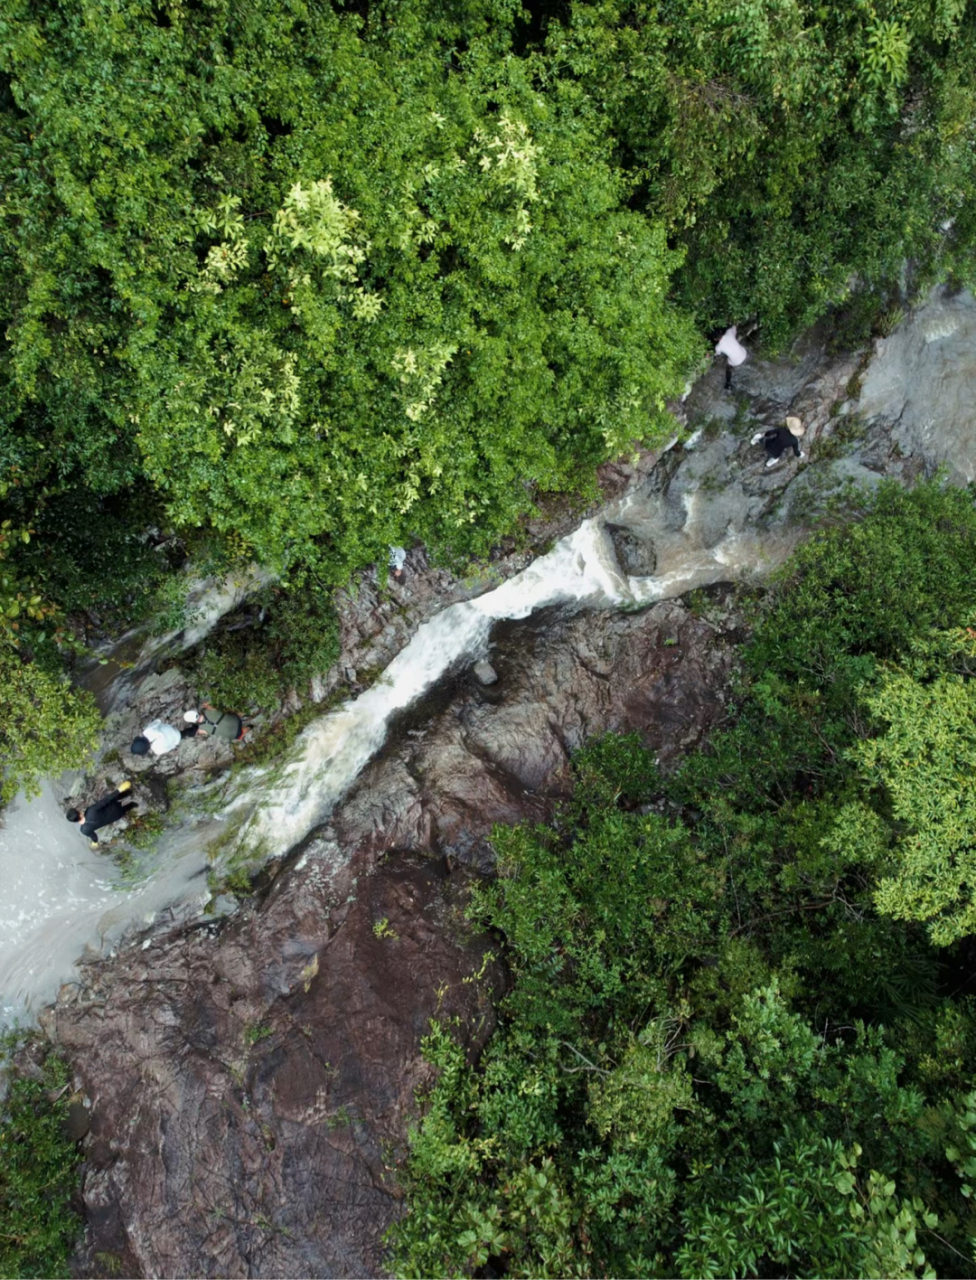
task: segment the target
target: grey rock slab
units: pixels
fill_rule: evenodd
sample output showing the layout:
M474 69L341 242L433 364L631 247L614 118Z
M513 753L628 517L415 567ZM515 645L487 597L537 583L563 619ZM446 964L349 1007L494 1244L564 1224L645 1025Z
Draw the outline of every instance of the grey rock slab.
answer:
M928 470L945 463L956 482L971 482L976 476L976 299L967 290L954 294L942 287L888 337L877 342L875 353L864 377L857 410L866 418L879 417L893 423L892 436L904 453L924 456Z

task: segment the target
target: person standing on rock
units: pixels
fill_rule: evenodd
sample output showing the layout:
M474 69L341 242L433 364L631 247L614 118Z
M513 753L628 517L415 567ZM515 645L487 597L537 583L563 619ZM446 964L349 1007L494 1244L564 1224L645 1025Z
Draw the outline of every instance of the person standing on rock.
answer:
M211 736L220 740L230 742L241 741L248 731L239 715L232 712L220 712L208 703L204 703L200 711L191 710L184 712L184 720L190 725L196 726L196 735L204 737Z
M155 756L161 756L175 749L183 739L179 729L159 719L153 719L132 742L130 750L133 755L144 756L150 753Z
M403 547L391 545L389 549L388 565L391 571L391 576L398 584L402 584L405 580L405 563L407 556L407 552Z
M122 797L131 792L132 783L127 780L120 784L119 788L86 808L83 817L77 808L69 808L66 812L66 817L69 822L82 824L81 831L89 840L92 849L100 847L95 833L101 828L117 822L136 806L136 802L132 800L122 803Z
M733 369L744 363L748 357L748 353L746 349L737 338L737 326L733 325L723 333L715 348L716 355L722 355L726 358L725 379L724 387L726 391L731 391L732 385Z
M786 425L756 433L750 442L754 445L763 442L767 454L766 467L770 468L776 464L787 449L791 448L798 460L807 457L800 449L799 440L805 433L805 428L799 418L786 417Z

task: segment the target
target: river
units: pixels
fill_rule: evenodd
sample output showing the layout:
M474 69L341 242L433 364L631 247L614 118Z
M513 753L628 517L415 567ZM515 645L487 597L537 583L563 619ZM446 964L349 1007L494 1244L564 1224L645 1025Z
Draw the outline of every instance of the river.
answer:
M114 863L91 849L64 817L60 801L70 781L47 782L38 798L11 804L0 828L0 1020L29 1022L73 975L84 952L106 954L129 928L196 917L209 903L207 844L223 833L230 837L221 856L256 862L286 853L323 821L384 742L391 717L412 704L447 674L487 654L494 622L526 618L544 606L635 609L713 582L762 575L785 560L800 533L785 518L771 517L768 484L733 428L736 403L722 397L712 373L692 393L692 420L707 427L694 448L683 450L666 486L652 480L606 507L516 576L473 600L448 606L419 629L370 689L310 723L277 766L241 771L208 791L208 801L195 813L190 792L181 818L163 834L136 883L126 881ZM970 295L937 295L876 350L864 381L862 403L873 415L888 416L929 468L943 461L960 481L973 478L976 455L976 412L959 387L976 379L976 305ZM778 413L815 382L824 405L839 393L822 376L823 350L808 342L785 360L747 365L737 379L757 402L765 396ZM625 528L655 549L656 572L632 577L621 570L607 527ZM194 639L245 591L249 583L204 594ZM103 672L98 693L104 710L112 704L114 684L136 679L131 669ZM856 479L877 479L855 451L831 465ZM925 400L927 375L953 412L940 424Z

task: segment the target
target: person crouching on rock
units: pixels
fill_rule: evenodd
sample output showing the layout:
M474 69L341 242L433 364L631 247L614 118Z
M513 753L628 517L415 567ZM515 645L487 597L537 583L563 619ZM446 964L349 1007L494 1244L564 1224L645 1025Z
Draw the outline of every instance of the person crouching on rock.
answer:
M210 736L229 742L241 741L248 731L239 715L232 712L219 712L208 703L204 703L200 711L185 711L184 720L190 725L195 727L195 736L205 737Z
M130 750L133 755L144 756L150 753L155 756L160 756L174 750L182 740L182 735L179 729L158 719L153 719L132 742Z
M86 809L83 818L79 810L70 807L66 812L67 821L74 823L81 823L81 832L89 839L91 848L99 848L99 843L96 837L97 830L117 822L128 812L136 807L136 802L132 800L122 803L121 798L129 793L132 785L130 781L124 781L118 789L100 799Z
M763 432L757 432L750 441L754 445L761 441L764 445L767 457L765 466L769 468L775 465L787 449L791 448L798 459L807 457L800 449L799 440L806 432L801 420L795 417L787 417L785 426L769 429Z

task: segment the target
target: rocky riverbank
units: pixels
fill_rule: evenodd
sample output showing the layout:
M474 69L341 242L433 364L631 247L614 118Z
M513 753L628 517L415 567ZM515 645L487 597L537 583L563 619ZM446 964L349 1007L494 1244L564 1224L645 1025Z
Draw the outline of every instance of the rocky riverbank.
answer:
M413 713L333 817L263 893L229 922L133 939L109 960L88 963L41 1024L71 1061L91 1110L84 1189L89 1231L81 1269L90 1274L203 1275L369 1275L382 1273L382 1234L400 1208L392 1166L404 1147L416 1091L430 1077L419 1047L431 1017L459 1017L462 1028L475 1028L474 1053L492 1027L491 995L503 980L484 939L468 937L461 915L468 867L489 865L491 824L544 818L567 789L569 753L590 735L609 729L636 730L666 757L701 737L721 713L723 686L732 656L731 634L672 601L635 615L587 614L514 625L492 655L498 681L485 687L472 678Z
M719 723L740 628L733 600L714 587L710 596L659 602L639 612L556 609L494 627L486 667L452 673L395 721L387 741L338 806L263 892L228 920L130 938L112 957L90 961L43 1019L43 1027L69 1058L91 1116L84 1185L89 1230L77 1267L87 1274L342 1275L382 1273L382 1232L401 1209L392 1170L427 1072L419 1044L431 1017L460 1015L475 1054L492 1026L491 997L505 980L484 939L468 936L460 912L468 876L491 869L491 824L544 819L567 790L569 756L586 738L610 729L638 732L666 764ZM944 465L956 483L976 472L976 412L963 395L944 391L957 375L973 386L976 312L972 297L939 294L874 349L828 358L821 335L810 334L787 361L752 361L737 373L737 392L725 397L716 368L697 384L681 410L695 441L633 471L600 513L624 574L653 572L666 588L759 576L775 565L846 484L873 484L887 474L907 483ZM343 658L316 691L323 697L366 668L383 665L429 615L475 586L437 575L413 552L409 608L393 604L397 588L362 590L344 606ZM748 443L759 426L778 425L788 411L805 420L807 459L766 470L761 449ZM149 683L117 715L140 718L161 689ZM133 726L119 719L120 742Z

